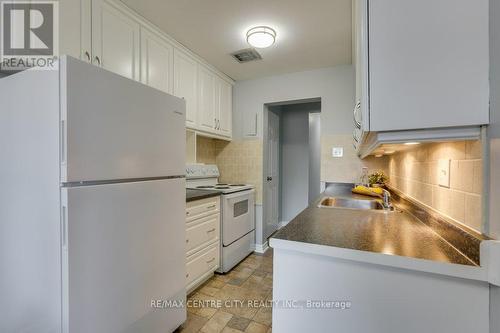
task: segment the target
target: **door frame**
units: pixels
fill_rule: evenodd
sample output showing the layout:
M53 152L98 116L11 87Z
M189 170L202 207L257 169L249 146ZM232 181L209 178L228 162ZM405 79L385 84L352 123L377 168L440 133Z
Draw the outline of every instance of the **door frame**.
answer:
M263 242L266 242L269 237L276 231L280 228L280 203L279 205L281 197L280 192L280 181L281 173L279 152L278 155L277 162L278 166L276 175L278 184L277 183L278 191L278 206L277 227L274 231L267 235L267 219L269 208L267 204L268 197L267 188L266 190L269 163L268 156L269 134L268 136L269 126L269 112L273 112L269 108L273 106L279 106L275 104L264 104L263 125L263 154L262 193L263 197L262 202L262 214ZM280 139L278 145L279 147L281 144Z
M267 191L265 190L268 167L268 131L270 107L282 106L296 104L312 103L317 102L322 102L322 97L311 97L302 99L283 101L278 102L266 103L263 106L262 133L263 143L263 147L262 151L263 155L262 163L262 221L261 219L262 227L262 235L256 235L256 243L262 244L267 243L268 239L272 235L266 235L266 221L268 209L266 202L267 202ZM281 164L279 161L278 176L279 181L278 188L278 226L277 230L284 226L286 222L280 221L281 215ZM263 236L263 240L259 238ZM281 144L281 137L280 139L280 146Z

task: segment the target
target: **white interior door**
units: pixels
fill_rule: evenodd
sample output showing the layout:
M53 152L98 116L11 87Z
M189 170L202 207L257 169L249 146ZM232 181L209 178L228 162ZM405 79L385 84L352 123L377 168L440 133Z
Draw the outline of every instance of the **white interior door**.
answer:
M185 308L153 309L150 300L185 300L185 254L185 179L163 180L66 188L62 188L63 218L63 311L64 332L80 333L131 332L171 332L186 319Z
M278 219L279 217L279 139L280 135L279 120L279 116L269 110L268 115L267 148L267 167L265 173L266 177L265 182L266 199L265 206L264 238L267 239L272 233L278 229L279 223Z

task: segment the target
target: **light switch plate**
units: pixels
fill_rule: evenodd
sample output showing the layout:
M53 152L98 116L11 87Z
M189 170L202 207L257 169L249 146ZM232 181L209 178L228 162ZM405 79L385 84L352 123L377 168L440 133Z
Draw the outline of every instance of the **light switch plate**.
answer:
M332 150L332 157L337 157L335 158L343 157L343 147L333 147Z
M451 160L447 159L440 159L438 162L438 184L441 186L449 188L450 186L450 168Z

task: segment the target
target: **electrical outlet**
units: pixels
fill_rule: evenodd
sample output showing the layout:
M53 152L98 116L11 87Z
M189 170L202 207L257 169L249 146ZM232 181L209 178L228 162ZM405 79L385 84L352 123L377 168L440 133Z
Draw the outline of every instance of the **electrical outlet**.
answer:
M438 162L438 184L441 186L449 188L450 186L450 168L451 160L447 159L440 159Z
M343 148L341 147L333 147L332 150L332 157L338 158L343 157Z

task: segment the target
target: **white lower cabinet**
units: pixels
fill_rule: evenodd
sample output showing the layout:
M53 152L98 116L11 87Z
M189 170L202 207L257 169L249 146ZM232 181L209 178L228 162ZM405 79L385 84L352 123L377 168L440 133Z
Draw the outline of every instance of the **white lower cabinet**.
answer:
M186 288L188 293L196 288L212 276L214 272L218 269L220 262L220 197L214 197L193 201L187 203L186 212L186 259L187 263L186 284Z

